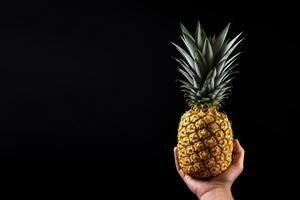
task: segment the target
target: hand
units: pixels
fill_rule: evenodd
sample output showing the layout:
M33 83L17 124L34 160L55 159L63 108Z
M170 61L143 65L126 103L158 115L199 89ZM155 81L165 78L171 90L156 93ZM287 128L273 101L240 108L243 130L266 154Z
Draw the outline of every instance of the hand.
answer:
M213 192L218 191L218 192L222 191L222 193L226 193L231 196L231 194L230 190L233 183L238 176L239 176L243 169L244 155L244 150L241 146L237 139L235 139L234 142L234 148L233 153L234 157L230 167L225 171L221 174L215 177L213 177L209 179L203 179L201 180L193 178L190 176L183 173L178 164L177 147L174 148L174 153L176 169L183 180L188 187L198 198L206 196L211 196Z

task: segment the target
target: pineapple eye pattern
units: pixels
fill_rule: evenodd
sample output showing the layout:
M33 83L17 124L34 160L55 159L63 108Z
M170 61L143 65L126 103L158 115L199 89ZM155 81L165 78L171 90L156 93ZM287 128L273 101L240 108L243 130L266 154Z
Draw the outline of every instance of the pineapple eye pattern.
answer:
M223 171L225 171L229 165L230 164L226 162L228 161L224 161L220 163L221 169Z
M183 137L187 137L188 136L187 133L186 128L182 128L179 132L178 136L182 138Z
M227 118L223 119L221 114L217 114L213 117L211 113L201 118L200 115L195 114L191 114L184 118L182 118L181 126L178 132L178 148L179 164L184 172L195 177L204 177L215 176L226 170L232 161L232 157L231 153L233 149L232 130L228 125Z
M210 159L205 160L205 166L208 168L210 168L215 165L215 161L214 158L210 158Z
M230 153L230 146L228 145L223 148L223 152L227 155L228 153L229 151ZM226 156L226 160L229 160L227 158L228 156ZM229 157L231 158L231 154Z
M198 173L205 170L206 169L203 163L197 162L199 163L195 163L193 166L196 173Z
M195 114L190 117L191 121L191 122L195 123L200 117L196 114Z
M199 138L204 139L210 136L210 132L206 129L202 129L198 131L198 134Z
M215 139L218 141L222 140L224 137L224 132L220 130L219 130L215 132L214 135Z
M199 152L199 156L201 160L205 160L209 158L210 156L210 154L208 150L207 149Z
M212 123L208 125L208 128L210 132L214 133L218 131L219 131L219 127L218 124L214 123Z
M190 159L192 163L199 163L200 159L198 155L196 154L194 154L190 156Z
M224 121L220 124L220 128L224 131L226 131L228 127L226 123Z
M227 161L229 162L227 163L231 163L232 159L232 155L228 154L227 153L226 160Z
M191 124L187 126L187 131L188 133L192 133L195 132L196 128L194 124Z
M193 166L187 166L186 168L189 173L193 174L194 172L194 170Z
M185 117L183 120L183 121L182 125L185 126L189 125L190 121L189 117Z
M195 142L199 141L199 139L198 134L194 133L193 133L189 135L189 138L191 143L195 143Z
M184 157L183 161L183 165L187 166L191 164L190 159L188 157Z
M225 138L229 140L232 140L233 134L232 135L232 131L229 127L225 132Z
M206 122L205 124L204 120L201 119L199 120L195 123L195 125L197 129L201 129L206 128Z
M211 148L211 155L215 157L218 155L220 155L222 153L222 149L218 146L215 146Z
M187 156L187 153L185 148L183 148L178 151L179 157L183 157Z
M183 144L181 145L185 146L189 146L189 138L187 137L183 137L182 142Z
M205 146L204 145L201 141L199 141L195 143L194 146L195 151L200 152L198 151L204 150Z
M219 142L219 146L224 149L227 145L227 143L228 143L226 139L221 139Z
M214 122L214 117L210 115L208 115L204 117L204 120L206 124L210 124L210 123Z
M212 137L214 136L210 137L204 140L205 146L208 147L212 147L216 145L217 143L214 137Z
M189 146L186 148L188 155L191 155L195 153L193 146Z
M225 155L222 153L220 154L215 157L217 161L224 161L225 159Z
M221 166L218 164L215 165L210 168L210 173L214 176L218 175L221 170Z

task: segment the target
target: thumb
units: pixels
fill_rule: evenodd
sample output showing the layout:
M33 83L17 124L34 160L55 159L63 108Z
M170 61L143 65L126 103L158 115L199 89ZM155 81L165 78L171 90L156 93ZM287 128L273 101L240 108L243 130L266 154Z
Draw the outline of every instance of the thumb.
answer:
M235 139L234 142L233 156L233 160L230 166L224 173L228 175L230 177L236 178L243 170L244 166L244 156L245 152L244 150L237 139Z

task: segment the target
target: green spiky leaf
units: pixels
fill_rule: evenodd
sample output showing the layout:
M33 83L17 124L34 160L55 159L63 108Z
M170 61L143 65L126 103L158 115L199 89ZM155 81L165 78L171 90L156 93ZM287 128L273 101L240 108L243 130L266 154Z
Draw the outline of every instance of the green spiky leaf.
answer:
M215 43L214 44L214 51L215 55L219 55L218 54L222 47L226 38L230 25L230 22L222 31L218 36L216 39Z
M186 80L177 80L181 83L180 87L189 105L201 105L205 104L211 106L215 105L220 106L229 95L232 87L231 83L236 73L237 60L240 53L235 51L237 47L243 39L240 38L241 34L239 34L231 40L226 39L230 26L230 22L216 37L215 35L207 37L205 32L198 21L196 29L195 37L193 37L183 24L180 25L182 33L181 38L186 48L183 48L176 44L172 43L182 56L182 58L175 59L180 65L179 71Z

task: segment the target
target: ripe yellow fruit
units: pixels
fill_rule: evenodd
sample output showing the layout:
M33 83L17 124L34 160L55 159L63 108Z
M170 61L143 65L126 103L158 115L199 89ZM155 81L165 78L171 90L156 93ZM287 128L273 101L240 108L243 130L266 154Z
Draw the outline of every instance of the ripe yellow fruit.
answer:
M219 175L229 167L232 161L233 143L233 134L230 122L226 114L218 110L223 104L231 92L232 87L231 82L236 72L235 68L238 64L237 61L239 54L235 50L242 40L240 37L241 33L236 36L232 39L226 39L230 24L229 24L217 35L207 36L199 21L196 28L195 34L191 34L182 23L181 28L182 34L181 38L185 46L183 48L176 44L172 43L181 55L181 57L175 59L179 65L178 69L184 79L178 80L181 84L180 87L188 104L190 109L183 114L180 121L178 129L178 161L183 173L196 178L205 178Z
M217 110L216 107L205 108L193 107L182 115L178 129L178 146L177 144L179 166L183 171L184 173L196 178L202 178L216 176L220 174L228 168L232 161L233 141L233 134L230 122L225 114Z

